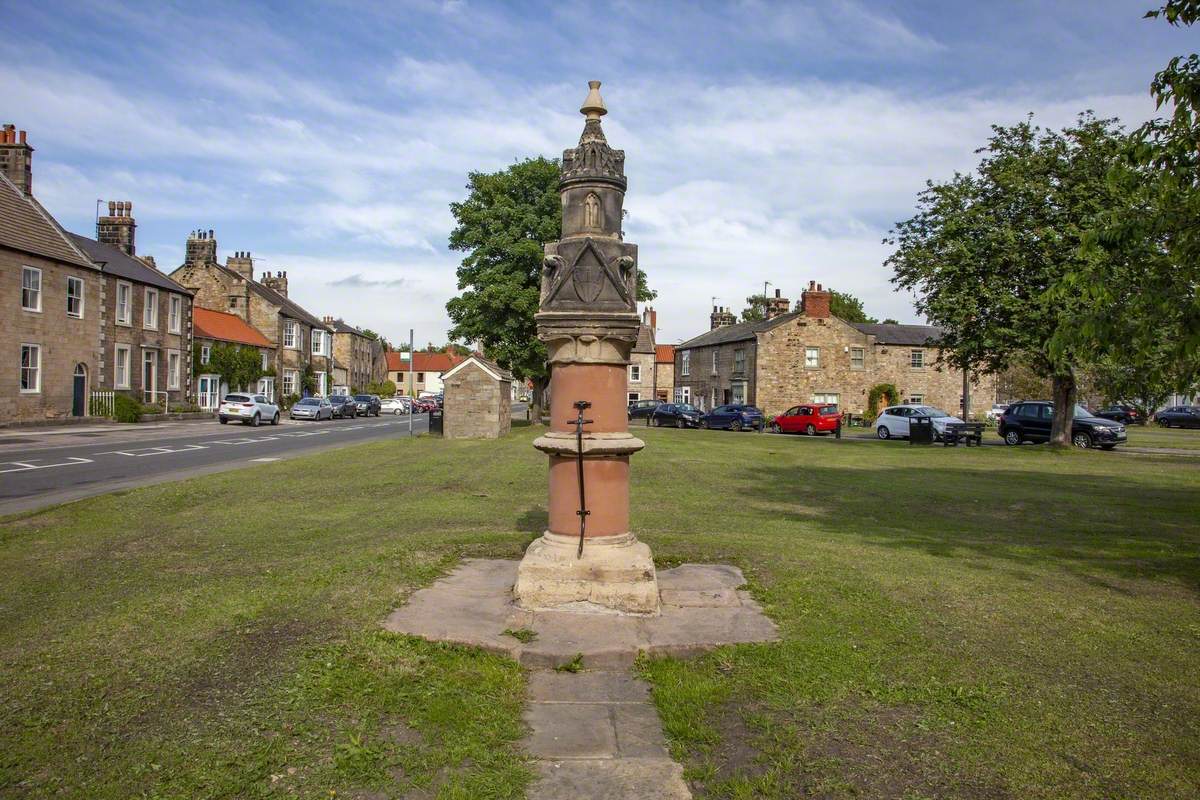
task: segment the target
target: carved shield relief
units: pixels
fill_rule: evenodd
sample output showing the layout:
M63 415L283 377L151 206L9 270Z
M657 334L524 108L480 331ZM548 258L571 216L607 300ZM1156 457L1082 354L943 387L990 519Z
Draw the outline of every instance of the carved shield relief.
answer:
M596 301L604 287L605 279L605 273L603 265L597 257L593 249L587 248L581 254L574 267L572 275L574 288L578 297L582 302L590 304Z

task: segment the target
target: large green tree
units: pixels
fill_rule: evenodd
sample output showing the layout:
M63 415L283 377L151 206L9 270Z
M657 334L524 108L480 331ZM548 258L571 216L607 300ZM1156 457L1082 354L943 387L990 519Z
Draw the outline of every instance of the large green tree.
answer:
M1169 115L1150 120L1133 133L1129 147L1109 175L1113 190L1122 194L1126 203L1101 214L1085 242L1085 250L1099 256L1077 264L1065 289L1088 301L1075 330L1060 337L1065 346L1079 340L1121 342L1123 363L1135 365L1142 374L1138 380L1156 388L1151 393L1192 391L1200 377L1200 54L1173 57L1164 69L1154 76L1150 89L1159 110ZM1200 0L1172 0L1145 15L1187 28L1200 21Z
M1097 216L1121 203L1106 177L1125 146L1125 137L1115 120L1099 119L1087 112L1061 131L1044 130L1028 119L1011 127L994 126L979 166L973 174L958 174L944 183L929 182L918 198L917 215L896 225L885 242L896 248L886 263L894 269L893 282L915 293L917 309L944 331L944 357L956 366L1000 372L1012 364L1026 362L1037 374L1051 379L1055 411L1051 441L1068 445L1079 368L1104 355L1102 343L1086 343L1061 335L1076 325L1085 302L1080 296L1058 291L1065 278L1086 262L1103 259L1103 254L1081 252L1082 238Z
M544 244L561 238L561 206L558 187L559 161L540 157L523 160L495 173L470 172L465 200L450 204L456 225L449 238L450 248L466 253L457 272L459 293L446 304L453 325L449 332L450 339L481 344L485 354L512 372L518 380L532 379L535 389L532 402L534 418L540 418L540 404L548 376L545 347L537 338L534 316L538 309ZM644 274L638 273L638 300L650 300L656 295L646 287Z

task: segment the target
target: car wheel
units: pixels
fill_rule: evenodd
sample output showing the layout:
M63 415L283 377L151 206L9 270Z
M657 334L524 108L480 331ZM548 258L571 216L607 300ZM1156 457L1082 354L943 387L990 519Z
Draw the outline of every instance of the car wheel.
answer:
M1003 434L1005 443L1009 445L1020 445L1022 442L1022 435L1017 429L1010 429Z
M740 420L735 420L730 423L730 430L736 432L740 432L742 428L742 424Z
M278 410L274 415L271 421L271 425L278 425L280 421L280 415Z
M258 427L261 421L260 416L257 412L250 421L250 425L253 427Z
M662 420L656 417L651 419L651 424L655 427L662 427Z
M228 423L228 419L222 417L220 418L219 419L219 423L223 425L229 424Z
M710 428L708 420L701 419L698 426L702 429L707 430Z
M1166 428L1170 427L1169 421L1165 419L1158 419L1157 422L1160 427Z
M807 436L815 436L817 432L815 426L810 422L806 427L805 431Z
M890 438L890 432L886 426L879 426L877 429L877 437L882 440L886 440Z
M775 434L779 434L783 431L778 424L779 423L772 422L770 426L770 431Z
M677 418L675 422L675 426L677 429L681 429L685 427L684 422L682 418Z
M1087 449L1093 447L1093 441L1091 435L1083 432L1072 435L1072 444L1076 447L1083 449Z

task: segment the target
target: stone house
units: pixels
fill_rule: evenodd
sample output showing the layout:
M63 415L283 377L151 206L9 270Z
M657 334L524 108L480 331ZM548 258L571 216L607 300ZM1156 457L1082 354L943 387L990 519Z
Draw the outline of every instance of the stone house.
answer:
M424 392L437 394L443 390L443 375L466 358L452 353L441 352L437 353L418 352L414 355L411 368L411 384L410 379L409 352L405 351L388 351L386 355L387 371L387 378L396 384L400 395L419 396Z
M332 382L333 362L331 330L319 319L288 298L287 272L265 272L259 281L254 278L253 261L249 252L238 251L222 265L217 261L217 243L212 231L193 231L187 240L185 263L170 274L173 279L194 292L196 305L240 317L267 338L274 347L274 375L263 393L274 399L303 394L302 377L306 368L311 368L314 374L316 395L327 395Z
M101 320L101 359L98 365L96 387L127 393L142 403L160 405L168 401L174 405L190 401L194 395L192 381L192 293L157 270L151 260L136 256L136 226L130 202L109 202L109 214L98 219L96 240L70 233L72 241L101 269L104 279L99 313Z
M450 439L471 438L498 438L511 430L511 415L512 375L476 353L464 359L442 375L445 392L444 403L443 436Z
M712 330L675 347L675 401L690 402L707 410L726 403L746 403L759 406L767 415L776 415L799 403L833 403L851 414L865 414L871 389L879 384L894 384L902 401L935 405L955 414L961 413L963 378L960 370L938 363L938 328L916 325L848 323L830 314L831 293L812 281L796 310L788 313L786 297L769 304L767 320L732 324L732 314L715 307L710 319ZM972 409L983 410L995 400L996 382L994 375L971 375Z
M270 376L261 377L254 387L232 387L222 380L221 375L205 370L210 362L213 347L218 344L246 346L258 349L265 371L277 363L275 344L239 316L196 306L193 311L193 337L197 360L194 371L197 403L202 409L215 411L222 397L231 390L253 390L257 393L272 396L268 389L274 385L274 378Z
M4 389L0 392L0 422L25 422L87 415L89 394L98 386L97 369L101 356L101 312L104 278L99 269L32 195L32 147L26 142L26 133L6 124L0 132L0 298L0 359L5 365Z
M364 392L369 384L380 382L385 379L386 367L384 360L378 357L381 353L382 349L378 341L366 335L359 329L347 324L340 318L326 316L322 319L326 327L332 331L332 351L335 364L335 371L338 375L338 384L350 388L352 393Z
M645 399L655 398L655 369L656 353L654 340L656 315L652 309L648 308L643 311L641 324L638 329L638 335L630 354L630 362L627 368L627 402L632 403Z
M670 402L674 395L674 379L675 345L655 345L655 395L657 399L666 402Z

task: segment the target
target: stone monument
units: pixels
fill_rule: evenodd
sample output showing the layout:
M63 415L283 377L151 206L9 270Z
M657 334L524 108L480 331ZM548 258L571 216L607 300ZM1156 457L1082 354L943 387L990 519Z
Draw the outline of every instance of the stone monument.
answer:
M639 542L629 526L630 457L645 445L628 431L626 372L640 325L636 308L637 246L622 240L623 199L627 187L623 151L609 147L600 123L607 111L599 92L600 81L591 81L581 112L587 118L578 146L564 151L561 170L562 240L545 245L539 312L536 316L539 337L547 346L550 369L550 430L533 444L549 456L549 526L543 536L531 544L519 566L514 592L517 604L526 609L568 609L650 615L660 612L656 572L648 545Z

